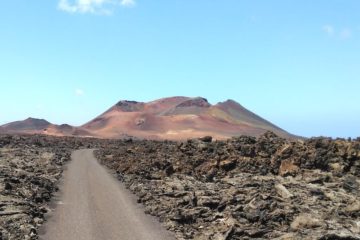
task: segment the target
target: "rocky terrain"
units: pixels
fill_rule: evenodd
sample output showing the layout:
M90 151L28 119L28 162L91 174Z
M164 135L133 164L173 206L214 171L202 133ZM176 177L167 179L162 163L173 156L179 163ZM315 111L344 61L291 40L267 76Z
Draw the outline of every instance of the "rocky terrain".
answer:
M52 195L58 190L57 183L61 176L64 164L70 160L70 156L73 149L99 146L95 140L87 139L65 138L60 138L41 136L28 136L0 136L0 240L38 239L38 228L44 223L44 214L49 211L49 205Z
M168 229L176 233L178 239L216 240L239 239L360 239L360 139L354 140L319 138L290 142L269 132L258 138L250 137L238 137L223 141L212 141L211 137L179 143L166 141L119 141L97 151L97 156L101 163L114 170L118 179L124 182L128 188L138 196L138 202L144 205L147 213L158 217Z
M270 132L258 137L238 137L222 141L214 141L209 137L182 142L139 140L130 139L122 140L104 140L83 138L42 136L36 135L20 136L0 135L0 240L15 239L38 239L38 230L45 220L45 214L50 211L49 205L53 195L58 189L59 180L72 151L83 148L97 148L96 155L100 162L113 170L116 177L138 196L138 202L144 206L147 213L155 216L170 230L176 234L177 239L217 240L240 239L360 239L360 139L352 140L320 138L292 141L281 138Z

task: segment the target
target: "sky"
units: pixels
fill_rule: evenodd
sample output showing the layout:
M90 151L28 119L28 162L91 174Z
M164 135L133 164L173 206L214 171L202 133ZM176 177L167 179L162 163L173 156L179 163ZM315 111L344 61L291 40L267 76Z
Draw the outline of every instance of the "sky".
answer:
M293 134L304 136L356 137L360 135L360 0L303 0L299 1L277 0L268 1L252 0L155 0L49 0L45 1L23 0L12 0L0 2L0 124L31 117L42 118L57 124L65 123L81 125L100 114L120 100L148 101L171 96L203 96L213 103L233 99L252 111Z

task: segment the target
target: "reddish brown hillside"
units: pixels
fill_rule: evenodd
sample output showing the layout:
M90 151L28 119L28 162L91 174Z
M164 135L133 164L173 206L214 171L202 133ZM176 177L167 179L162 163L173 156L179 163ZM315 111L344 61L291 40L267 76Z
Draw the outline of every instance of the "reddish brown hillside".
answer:
M22 121L18 121L6 124L2 126L3 129L8 132L13 132L32 131L41 131L45 129L51 125L52 124L43 119L28 118Z
M42 134L58 136L67 136L71 135L86 136L90 135L86 131L79 128L74 127L67 124L57 125L51 123L43 119L29 118L22 121L18 121L10 123L3 125L0 129L0 133L18 134Z
M118 138L125 135L129 135L141 138L179 140L189 138L200 137L206 135L210 135L218 139L224 139L232 136L243 135L257 136L269 130L273 131L282 136L286 137L290 135L281 129L246 109L234 101L229 100L223 103L212 105L204 98L173 97L158 100L147 103L131 101L121 101L93 120L82 126L82 128L87 130L92 136L107 138Z
M74 127L66 124L60 125L56 125L42 119L29 118L25 120L14 122L1 126L0 132L11 133L43 134L61 136L88 136L102 138L121 138L131 136L139 138L152 139L159 139L182 140L190 138L196 138L210 135L217 139L225 139L234 136L245 135L254 136L258 136L267 131L272 131L283 137L292 137L288 133L266 120L253 113L234 101L230 100L213 105L208 102L207 99L199 97L194 98L184 97L171 97L157 100L146 103L142 102L124 100L119 102L97 117L80 127Z

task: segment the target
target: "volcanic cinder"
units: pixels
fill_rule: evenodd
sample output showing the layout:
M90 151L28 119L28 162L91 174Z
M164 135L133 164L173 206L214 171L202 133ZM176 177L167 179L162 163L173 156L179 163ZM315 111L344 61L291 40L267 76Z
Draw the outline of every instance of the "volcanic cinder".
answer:
M142 139L159 139L182 140L190 138L202 137L209 135L216 139L226 139L235 136L245 135L254 136L259 136L267 131L271 131L283 137L290 138L294 136L248 110L233 100L229 100L212 105L204 98L198 97L194 98L184 97L171 97L161 99L146 103L133 101L120 101L102 114L82 126L74 127L66 124L60 125L56 125L42 119L29 118L23 121L19 121L7 124L2 126L3 131L7 133L17 133L40 134L59 136L88 136L100 138L114 138L116 139L131 136Z

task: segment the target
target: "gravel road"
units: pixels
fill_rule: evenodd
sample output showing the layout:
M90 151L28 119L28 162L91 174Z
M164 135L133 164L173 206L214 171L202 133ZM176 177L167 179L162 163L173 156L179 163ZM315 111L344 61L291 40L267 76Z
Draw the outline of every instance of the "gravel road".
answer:
M79 150L72 153L72 160L64 174L64 182L61 188L61 192L54 212L42 230L45 233L39 238L45 240L97 240L101 239L112 240L167 240L174 239L168 232L161 227L157 220L145 214L141 206L136 203L136 199L110 174L100 165L94 157L92 150Z

